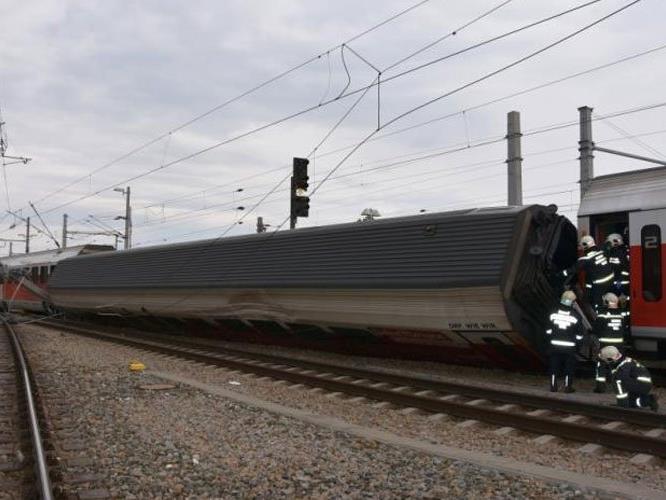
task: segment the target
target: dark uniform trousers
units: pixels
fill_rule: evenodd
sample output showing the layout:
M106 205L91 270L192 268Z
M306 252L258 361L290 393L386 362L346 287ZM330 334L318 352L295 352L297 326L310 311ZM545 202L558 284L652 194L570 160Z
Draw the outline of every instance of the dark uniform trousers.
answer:
M551 389L557 389L557 377L563 377L565 382L565 387L572 387L576 364L576 357L575 350L562 350L558 351L551 351L549 355L549 367L550 383Z
M565 389L573 389L573 380L576 364L576 349L583 336L583 330L582 321L577 312L571 306L561 305L549 316L549 326L546 330L549 346L548 350L550 385L552 391L557 391L557 377L564 377Z

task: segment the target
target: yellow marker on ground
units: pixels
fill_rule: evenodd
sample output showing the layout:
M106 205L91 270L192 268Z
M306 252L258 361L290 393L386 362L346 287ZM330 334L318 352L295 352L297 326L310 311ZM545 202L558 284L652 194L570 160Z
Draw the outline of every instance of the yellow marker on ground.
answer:
M140 372L144 371L146 367L142 362L135 360L134 360L130 362L129 366L129 370L135 372Z

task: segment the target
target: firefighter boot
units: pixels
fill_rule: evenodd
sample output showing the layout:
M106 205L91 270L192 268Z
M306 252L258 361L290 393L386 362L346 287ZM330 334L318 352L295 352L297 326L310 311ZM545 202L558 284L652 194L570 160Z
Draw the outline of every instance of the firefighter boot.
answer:
M657 412L659 408L659 406L656 395L651 394L649 396L648 394L649 401L649 405L652 410L653 411Z

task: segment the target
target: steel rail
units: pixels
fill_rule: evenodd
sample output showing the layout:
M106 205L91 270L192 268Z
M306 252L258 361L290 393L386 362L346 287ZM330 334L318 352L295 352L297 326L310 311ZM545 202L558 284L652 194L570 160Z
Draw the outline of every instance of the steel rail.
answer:
M69 331L86 336L149 350L211 365L224 367L291 382L321 388L329 391L364 397L372 400L385 401L405 407L413 407L435 413L443 413L459 418L476 420L495 425L514 428L538 434L549 434L571 440L589 443L595 443L611 448L638 453L646 453L666 458L666 440L635 433L564 421L560 418L515 413L505 410L468 405L434 396L404 393L371 385L341 381L346 375L330 379L326 373L313 374L307 370L295 367L272 365L262 362L229 357L215 353L203 352L199 349L172 346L157 342L77 328Z
M661 414L639 410L626 409L621 407L583 402L570 399L563 399L503 389L499 389L469 384L435 380L421 376L407 376L389 373L382 371L363 369L269 354L257 353L241 349L194 344L189 347L201 350L215 350L215 352L249 357L269 363L288 365L321 372L327 372L402 386L406 386L419 390L430 390L442 393L455 394L469 398L482 399L534 408L540 408L580 415L596 419L620 421L630 424L654 428L666 428L666 418ZM44 321L43 323L65 328L88 330L76 325L64 324ZM163 342L165 339L155 336Z
M49 475L47 461L40 430L31 381L27 363L21 344L16 334L7 321L3 318L4 325L8 335L10 336L15 356L18 362L23 385L27 408L27 413L32 441L37 477L37 485L39 489L42 500L53 500L53 494L52 487Z

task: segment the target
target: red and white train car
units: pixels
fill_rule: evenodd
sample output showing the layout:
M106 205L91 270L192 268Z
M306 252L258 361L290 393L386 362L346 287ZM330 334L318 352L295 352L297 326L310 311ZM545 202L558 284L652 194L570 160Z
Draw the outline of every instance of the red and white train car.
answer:
M47 285L49 279L59 262L68 258L103 251L109 251L115 249L111 246L90 244L69 247L62 249L41 251L27 254L17 254L0 258L1 273L0 278L0 298L2 310L15 310L44 311L50 302L48 298Z
M621 233L630 247L630 294L631 330L634 349L646 357L662 360L666 358L666 167L652 168L597 177L591 180L590 188L583 196L579 211L578 227L581 234L591 234L600 246L610 233Z

